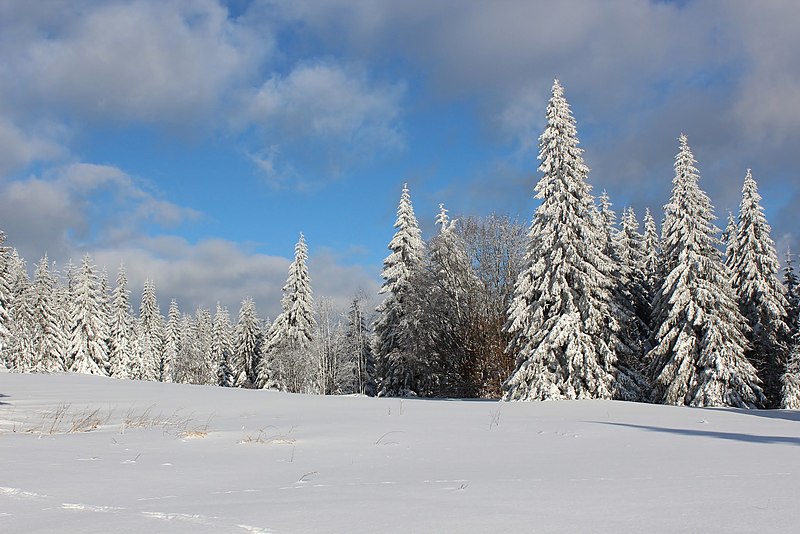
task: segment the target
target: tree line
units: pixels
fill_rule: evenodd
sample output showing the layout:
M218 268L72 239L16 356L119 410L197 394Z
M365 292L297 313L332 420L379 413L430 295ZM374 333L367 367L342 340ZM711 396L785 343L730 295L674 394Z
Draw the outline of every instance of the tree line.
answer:
M393 236L382 272L382 302L373 313L364 311L364 296L354 297L348 311L335 310L329 298L314 302L307 265L307 246L301 233L283 292L280 315L272 322L259 319L253 299L243 299L235 325L224 306L183 314L173 299L165 318L161 315L153 281L145 281L138 316L133 312L124 268L120 267L114 288L86 255L80 266L67 265L60 273L43 257L30 280L24 263L15 250L2 247L5 237L0 231L0 363L17 372L81 372L123 378L316 393L535 400L601 398L685 405L800 408L800 343L798 337L800 286L788 251L781 284L776 250L751 170L746 171L738 217L730 216L724 232L715 226L714 206L699 185L700 174L686 136L680 135L670 199L664 207L660 234L652 213L645 211L642 228L632 207L625 208L618 217L606 192L594 198L578 140L576 122L557 79L546 109L547 124L539 140L540 177L535 196L540 202L529 227L501 216L451 218L442 204L436 217L437 233L423 240L407 184L402 189Z

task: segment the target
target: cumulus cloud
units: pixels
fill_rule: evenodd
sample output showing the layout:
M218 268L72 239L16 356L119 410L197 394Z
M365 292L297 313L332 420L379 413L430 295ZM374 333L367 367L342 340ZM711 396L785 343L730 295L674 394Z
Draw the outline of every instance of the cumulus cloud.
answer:
M247 30L229 20L226 9L215 1L179 2L144 1L124 2L60 4L52 12L42 8L39 17L12 1L11 12L0 27L3 31L19 23L23 28L13 28L2 41L0 76L16 81L0 93L6 101L31 110L44 108L55 113L84 119L137 121L182 124L206 120L220 105L227 89L252 75L264 55L270 53L270 43L262 38L256 44Z
M201 214L190 208L180 207L157 196L120 169L112 166L76 163L49 170L42 176L8 181L0 184L0 211L3 215L2 223L7 234L13 237L13 242L25 257L37 259L47 251L52 258L65 258L79 247L110 245L140 233L143 225L153 223L163 226L167 223L177 223L198 218Z
M241 111L233 121L241 126L253 124L269 145L251 156L273 187L312 187L315 180L303 179L297 167L287 160L286 154L291 155L291 161L307 162L312 161L322 162L323 175L332 176L343 166L368 160L376 153L402 149L404 143L400 119L401 102L404 92L403 84L374 83L363 70L330 62L318 62L309 64L299 64L286 75L274 74L259 87L242 95Z
M15 247L31 266L46 253L51 260L62 266L71 260L75 263L88 252L99 267L105 268L113 285L118 266L124 263L136 303L145 279L155 280L164 313L171 297L177 299L183 311L192 312L198 307L213 308L218 301L235 313L242 298L249 296L255 298L263 317L275 317L280 310L281 289L286 280L290 258L262 253L255 244L239 243L222 239L203 239L195 243L165 231L164 224L190 221L200 216L196 211L167 202L146 189L135 179L116 167L74 163L44 176L12 181L0 187L0 208L2 229L9 235L7 245ZM330 297L336 305L346 308L350 298L360 290L367 292L377 292L377 282L362 267L343 265L342 259L325 249L315 254L312 242L310 268L316 295ZM141 230L144 224L155 224L163 228L158 235L148 236Z

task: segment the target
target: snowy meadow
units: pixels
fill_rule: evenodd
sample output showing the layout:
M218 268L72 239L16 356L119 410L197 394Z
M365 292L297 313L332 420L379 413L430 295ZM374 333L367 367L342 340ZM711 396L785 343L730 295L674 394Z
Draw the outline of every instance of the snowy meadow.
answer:
M800 481L800 415L791 411L690 408L599 400L565 402L519 403L300 395L269 391L118 380L84 375L0 374L0 532L349 532L366 530L380 532L790 532L800 519L795 495Z

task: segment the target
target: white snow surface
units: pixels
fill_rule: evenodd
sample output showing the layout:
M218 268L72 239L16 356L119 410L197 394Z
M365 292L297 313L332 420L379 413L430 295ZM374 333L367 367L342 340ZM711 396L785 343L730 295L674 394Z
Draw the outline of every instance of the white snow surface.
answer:
M0 532L404 532L791 532L800 524L797 496L800 485L800 412L691 408L606 401L499 402L307 396L273 392L120 380L86 375L33 375L0 373Z

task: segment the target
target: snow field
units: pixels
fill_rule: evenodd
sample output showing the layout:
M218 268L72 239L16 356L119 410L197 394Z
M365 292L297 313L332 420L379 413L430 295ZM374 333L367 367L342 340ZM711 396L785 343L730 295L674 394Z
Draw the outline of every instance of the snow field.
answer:
M0 532L350 532L363 529L378 532L792 532L800 517L795 497L800 483L800 414L796 412L689 408L602 401L509 403L465 401L308 396L265 391L118 380L84 375L36 375L3 373L0 380Z

